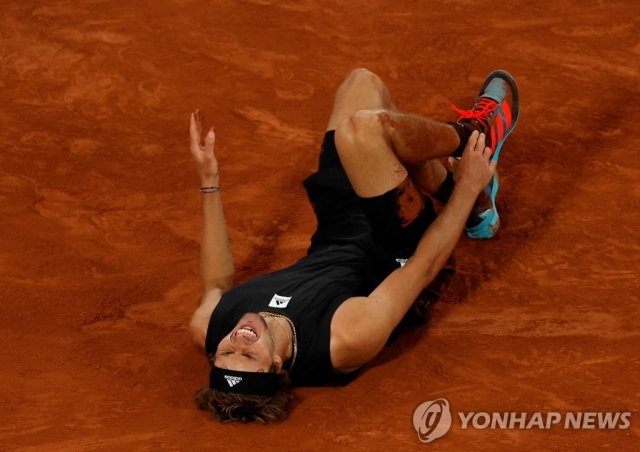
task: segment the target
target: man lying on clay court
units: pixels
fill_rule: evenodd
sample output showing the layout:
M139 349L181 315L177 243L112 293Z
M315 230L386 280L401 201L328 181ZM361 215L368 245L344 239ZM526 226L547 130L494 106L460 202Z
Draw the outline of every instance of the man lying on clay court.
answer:
M198 391L195 403L220 421L273 422L285 419L292 397L290 386L320 386L345 383L378 354L425 288L435 279L447 261L464 228L471 238L492 238L500 224L495 202L499 182L495 170L501 147L518 120L519 106L517 89L513 78L504 71L493 71L486 80L472 110L461 111L457 123L441 123L397 110L379 76L360 68L349 75L338 90L319 159L319 170L303 182L319 223L306 256L286 268L234 286L234 269L219 191L218 167L214 151L215 134L212 127L201 145L202 116L197 110L191 117L191 149L201 180L203 219L201 251L201 274L204 291L201 305L195 312L190 324L191 339L207 355L212 366L209 385ZM435 213L431 197L445 205L439 216ZM447 156L454 171L450 171L439 161Z

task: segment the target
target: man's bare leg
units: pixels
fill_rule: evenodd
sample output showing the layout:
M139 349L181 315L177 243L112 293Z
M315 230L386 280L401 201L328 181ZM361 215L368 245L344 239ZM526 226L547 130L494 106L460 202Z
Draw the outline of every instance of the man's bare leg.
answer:
M398 175L389 183L405 179L408 172L417 187L425 193L435 194L447 177L447 171L440 161L432 158L450 155L460 142L456 132L451 126L414 115L400 113L394 105L386 86L377 75L365 69L358 69L351 72L337 91L332 114L327 130L338 129L341 123L350 118L363 124L377 118L380 123L384 123L386 146L391 148L396 158L384 159L379 163L393 170ZM343 166L346 157L341 155ZM366 158L359 163L367 164ZM375 172L375 168L368 169ZM343 133L344 129L336 135Z
M338 143L340 139L345 137L343 124L353 121L359 112L377 110L393 112L397 111L390 97L387 87L377 75L365 69L356 69L349 74L337 91L331 117L326 130L336 130L336 145L341 162L350 179L355 191L361 196L368 197L383 193L394 188L407 177L407 171L388 147L381 146L379 134L374 138L376 142L368 152L366 147L358 146L361 158L359 171L370 174L385 174L381 177L374 177L369 180L370 187L364 187L363 183L355 183L350 177L354 170L347 169L359 164L353 159L357 159L352 144Z
M451 155L460 143L460 138L452 126L416 115L389 111L379 111L375 113L389 137L394 152L402 164L406 167L416 186L425 194L436 195L439 201L446 202L453 186L442 195L440 188L447 177L447 170L438 159Z
M381 194L397 186L409 174L416 187L424 193L432 195L442 203L446 203L454 187L453 176L438 159L452 154L460 145L459 135L451 125L435 121L416 115L399 112L393 102L385 84L377 75L365 69L357 69L352 71L337 91L332 114L327 130L336 130L336 141L343 166L353 166L355 171L364 174L367 181L357 185L366 193ZM488 200L482 192L474 209L483 210ZM365 129L358 144L352 142L356 126ZM351 152L354 145L361 147L361 151ZM383 179L369 175L384 173ZM344 142L345 134L350 137L349 143ZM340 153L340 147L350 150Z
M452 173L447 170L438 159L452 154L460 146L460 137L456 131L451 125L435 121L415 115L383 110L373 112L379 119L390 138L394 152L409 172L415 184L423 193L431 195L442 203L446 203L453 190L454 184ZM480 192L472 213L476 214L485 210L489 207L490 200L485 192Z

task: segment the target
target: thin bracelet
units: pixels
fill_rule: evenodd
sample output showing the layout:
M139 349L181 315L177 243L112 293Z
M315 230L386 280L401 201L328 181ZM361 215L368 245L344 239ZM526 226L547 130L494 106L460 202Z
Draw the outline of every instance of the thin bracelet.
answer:
M221 189L218 187L212 186L210 187L202 187L200 188L200 192L204 194L208 194L217 192Z

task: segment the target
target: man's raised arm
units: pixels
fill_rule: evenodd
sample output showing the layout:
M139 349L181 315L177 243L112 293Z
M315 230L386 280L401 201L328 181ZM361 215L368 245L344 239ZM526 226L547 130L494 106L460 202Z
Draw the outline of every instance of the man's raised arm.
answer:
M194 344L203 349L209 320L214 309L224 292L233 287L235 273L219 190L219 174L217 161L214 153L215 135L213 127L208 131L203 147L201 143L201 134L203 117L197 109L191 116L190 132L191 150L201 180L202 202L202 225L200 266L203 289L203 296L201 304L194 314L190 327L191 336Z
M348 372L356 369L375 357L383 347L392 331L400 322L422 290L432 281L444 265L458 241L468 217L479 194L489 182L495 170L495 162L488 163L492 152L485 144L485 137L474 132L470 139L461 160L455 169L456 185L453 193L443 211L422 236L414 254L405 265L392 273L367 297L355 297L348 300L337 310L332 321L331 344L331 354L334 367L339 371Z

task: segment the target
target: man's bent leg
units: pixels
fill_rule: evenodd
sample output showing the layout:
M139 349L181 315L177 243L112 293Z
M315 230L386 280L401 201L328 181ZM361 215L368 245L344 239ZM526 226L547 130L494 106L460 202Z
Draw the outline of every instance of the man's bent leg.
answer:
M367 219L358 213L361 209L360 201L343 169L334 141L335 129L339 123L359 110L371 108L378 109L385 108L394 109L388 90L379 77L365 69L356 69L347 76L337 91L330 121L324 139L319 159L318 171L305 180L304 184L318 221L318 227L313 237L310 252L329 243L335 243L350 237L358 236L367 225Z
M451 125L435 121L416 115L385 111L381 111L377 113L391 141L394 152L402 163L407 169L417 187L424 193L428 193L442 203L446 203L453 189L453 178L438 158L449 156L460 144L459 136Z
M336 134L336 143L343 166L356 192L362 197L372 197L383 193L399 185L409 174L415 184L421 191L432 195L441 202L445 203L453 188L452 174L435 158L449 155L457 146L457 135L451 126L416 116L385 110L361 110L339 124ZM431 143L424 147L423 142Z
M340 122L337 127L335 137L336 147L343 167L356 193L363 198L370 198L381 195L399 186L408 177L408 172L393 152L391 140L376 112L369 110L360 110Z
M365 69L356 69L350 73L337 91L332 114L327 130L337 129L341 123L350 118L361 123L367 120L368 113L359 113L360 120L356 120L355 114L363 110L368 110L370 114L375 114L384 126L384 131L376 127L375 133L384 134L382 144L387 150L390 146L400 163L411 176L415 184L422 192L432 194L441 202L446 202L453 186L450 174L440 162L433 158L451 154L459 144L459 138L452 126L415 115L405 114L398 112L384 83L377 75ZM362 156L367 159L372 156L363 153ZM374 135L371 141L378 141ZM403 170L399 173L407 176ZM366 143L365 147L374 143Z

